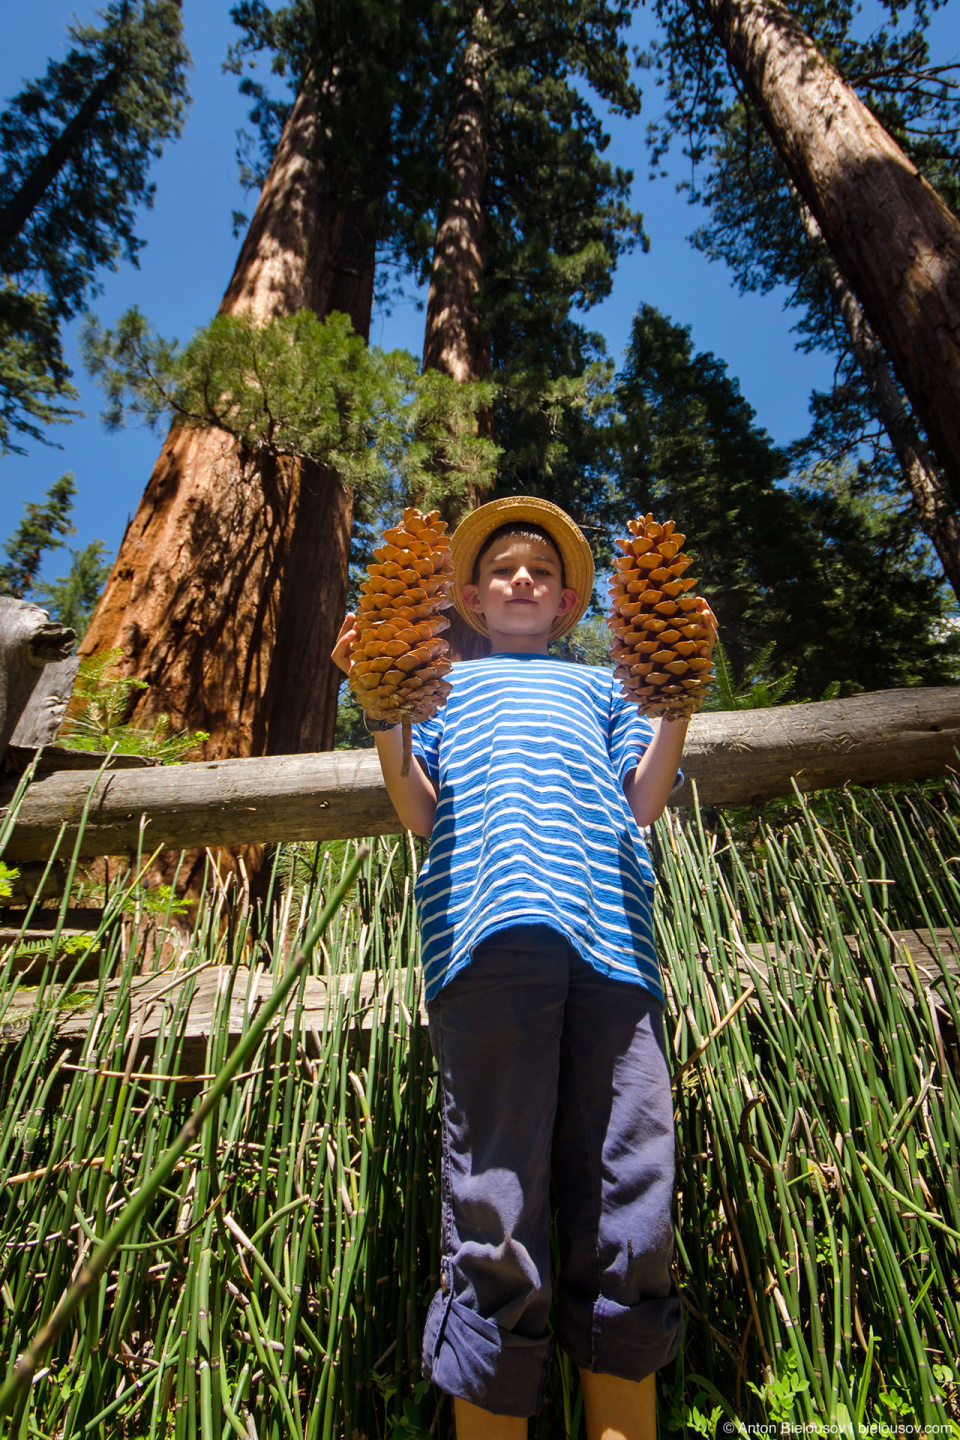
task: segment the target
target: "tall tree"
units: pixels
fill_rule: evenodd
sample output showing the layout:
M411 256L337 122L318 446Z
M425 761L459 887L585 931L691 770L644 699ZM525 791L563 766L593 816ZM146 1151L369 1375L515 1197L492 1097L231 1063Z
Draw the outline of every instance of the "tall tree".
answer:
M480 374L491 363L506 387L499 406L518 405L525 384L539 403L549 403L551 370L541 362L545 348L556 352L572 309L586 309L609 294L618 257L643 239L641 218L628 206L632 174L602 159L608 140L593 106L597 98L620 113L637 114L641 97L632 83L624 31L630 19L630 5L599 0L580 0L562 7L517 7L507 4L468 5L451 70L457 82L450 98L444 193L434 250L424 349L425 363L440 363L446 334L462 336L446 353L446 367Z
M123 646L132 672L149 683L137 711L171 713L176 724L210 731L209 755L318 748L332 743L338 675L327 660L344 605L352 498L335 476L287 459L245 468L220 431L203 436L174 429L121 549L106 595L83 644L86 650ZM454 56L464 29L453 8L339 0L322 8L298 2L274 11L250 2L235 11L245 33L235 63L264 49L301 92L292 111L245 76L259 124L262 156L284 129L222 310L265 317L307 306L320 315L345 310L360 335L368 331L376 246L400 267L426 259L422 217L441 205L443 134L459 72L445 61ZM594 298L608 288L612 254L636 237L637 223L622 201L628 178L598 160L600 128L571 84L562 84L552 112L525 115L519 101L498 122L500 132L540 130L537 180L561 157L566 193L547 183L548 204L526 187L520 143L499 172L499 224L526 261L526 276L510 277L504 245L496 275L517 321L517 289L528 288L542 320L559 294L561 312L576 298ZM533 80L549 94L551 59L544 46ZM562 118L576 120L569 135L554 134ZM523 227L524 205L542 228ZM522 196L510 214L509 191ZM558 242L546 231L554 217Z
M780 0L694 0L692 11L718 38L728 61L761 118L795 188L806 203L887 354L931 442L951 493L960 496L960 222Z
M135 235L135 211L153 200L148 168L167 140L180 134L187 96L185 78L189 60L183 41L178 0L112 0L95 25L74 25L68 30L73 44L63 59L50 62L44 75L21 91L0 115L0 301L0 330L5 358L0 367L0 447L19 450L17 434L43 439L43 425L73 414L61 402L73 394L60 344L59 325L82 309L104 268L114 268L122 257L135 263L143 242Z
M24 517L2 548L6 559L0 566L0 593L17 598L28 598L37 581L44 554L61 547L65 536L72 533L74 528L69 518L76 490L74 476L68 471L52 484L43 503L30 502L24 506Z
M818 225L802 201L801 212L807 234L828 279L837 306L843 318L851 348L873 408L886 433L912 501L921 528L928 537L957 598L960 599L960 519L938 469L899 390L879 342L833 256L823 247Z
M82 639L110 572L110 566L105 559L107 552L104 542L95 540L82 549L70 549L71 563L68 573L51 582L44 582L34 587L34 597L38 603L49 611L51 618L75 631L78 639Z
M440 369L459 382L481 381L489 371L489 351L476 308L481 295L486 244L483 196L487 172L487 100L492 40L486 4L477 5L469 22L459 68L459 81L448 126L443 162L449 193L438 221L431 269L423 349L423 367Z
M907 489L915 518L931 541L956 590L960 579L960 534L956 506L876 336L808 207L795 191L781 161L752 108L721 76L711 73L708 57L671 14L667 40L660 50L673 82L670 106L659 140L661 146L673 131L684 134L700 180L690 193L707 207L709 218L691 238L712 258L722 258L731 268L742 291L787 286L788 304L798 310L799 345L831 351L837 357L831 392L814 396L815 425L808 439L794 449L797 457L823 454L834 463L858 463L870 472L880 490L890 485ZM938 65L928 49L926 9L894 15L894 23L866 36L852 33L853 12L844 4L811 5L799 0L794 14L808 27L819 48L839 67L912 160L924 170L953 208L960 197L960 89L954 67ZM677 67L682 55L690 74L705 82L694 92Z
M608 140L592 107L596 97L621 113L637 113L641 96L630 80L629 55L624 37L631 7L602 0L580 0L562 7L519 7L490 0L445 6L452 34L449 74L453 82L446 107L443 184L432 256L424 344L424 365L442 369L459 380L478 380L492 371L498 387L492 410L476 419L502 449L498 488L554 490L576 426L574 417L595 382L603 345L569 317L609 293L618 256L643 239L641 218L628 207L631 173L613 167L601 157ZM448 501L452 519L481 497L470 487ZM575 486L566 497L577 510Z
M84 653L122 646L130 672L149 683L136 708L138 719L169 712L176 726L209 732L209 757L322 749L332 745L339 674L328 660L344 609L352 512L352 495L334 470L294 456L244 455L225 433L173 427L120 549L106 592L83 643ZM378 217L388 187L392 137L405 57L421 22L413 7L395 7L383 0L337 2L324 9L296 4L274 13L259 4L240 5L234 14L245 30L242 55L269 46L298 90L293 105L272 100L251 84L266 144L283 128L219 313L264 319L308 309L321 317L341 311L361 337L368 334L373 293Z
M472 9L457 70L459 80L446 133L443 164L447 193L441 203L431 266L423 349L423 370L436 369L459 383L474 385L486 379L490 370L489 343L477 308L481 301L486 250L486 224L483 203L488 161L487 108L492 39L486 2ZM451 609L447 639L455 659L474 659L485 652L485 642ZM480 503L481 491L473 476L464 476L462 484L450 488L442 510L449 522ZM462 422L489 436L492 431L490 406ZM434 461L438 471L444 464L439 455Z
M625 113L637 112L641 97L629 80L629 59L623 36L630 7L604 0L583 0L550 10L477 0L446 6L457 39L449 72L455 81L448 104L441 199L431 269L422 361L462 381L479 381L493 370L499 391L494 407L473 422L502 446L501 485L519 458L511 441L519 441L536 479L531 488L552 490L551 461L566 451L556 422L563 403L586 389L584 347L568 343L580 334L568 313L608 293L618 255L641 238L641 221L625 203L632 177L600 159L606 140L591 104L593 94ZM481 638L454 615L449 638L456 654L469 658L486 648ZM447 496L447 514L453 520L483 497L469 481ZM557 367L558 357L577 363L574 372Z

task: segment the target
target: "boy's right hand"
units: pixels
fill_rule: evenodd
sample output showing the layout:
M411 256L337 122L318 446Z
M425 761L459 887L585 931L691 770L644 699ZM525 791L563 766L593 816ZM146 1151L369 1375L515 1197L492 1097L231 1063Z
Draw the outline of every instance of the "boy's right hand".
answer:
M356 619L355 613L349 611L345 618L330 658L348 676L351 666L351 654L359 633L355 623Z

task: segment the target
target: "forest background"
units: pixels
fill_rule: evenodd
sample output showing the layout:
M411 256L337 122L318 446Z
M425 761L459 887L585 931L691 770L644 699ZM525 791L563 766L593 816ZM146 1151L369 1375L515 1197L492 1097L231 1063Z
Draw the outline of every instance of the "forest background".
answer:
M958 915L956 776L886 795L847 789L756 816L665 816L654 839L663 897L658 936L673 1010L682 1184L677 1247L690 1328L682 1362L660 1388L665 1433L710 1433L721 1417L800 1421L959 1420L957 1000L938 941ZM830 386L832 356L794 354L783 288L743 297L681 237L707 220L748 286L793 224L784 270L813 303L805 339L837 337L826 270L808 265L794 196L768 187L762 214L750 211L743 111L705 115L687 43L697 20L737 10L737 0L655 0L678 66L669 103L644 74L644 114L610 121L612 160L632 166L652 251L616 254L633 223L623 191L590 150L597 131L547 123L529 106L512 138L501 125L524 45L541 53L540 99L584 117L549 45L568 45L600 84L622 85L602 16L631 14L615 0L505 0L487 9L535 31L508 36L491 78L489 206L494 365L519 358L522 383L496 398L494 436L503 446L500 486L543 489L585 520L601 566L631 512L675 508L740 674L768 666L744 702L958 680L956 608L888 448L856 441L866 412L849 364L842 406L818 401L814 442L800 450L810 389ZM115 1188L158 1201L128 1232L118 1269L100 1271L80 1339L67 1332L17 1404L43 1433L112 1427L187 1434L199 1396L199 1433L315 1436L450 1433L418 1368L420 1321L434 1289L438 1198L428 1047L409 1043L418 1004L417 937L409 901L416 849L379 845L328 938L314 978L379 971L399 1018L361 1035L355 1008L330 1010L316 1064L281 1066L283 1035L266 1040L170 1192L157 1193L186 1102L166 1102L190 1007L179 1003L149 1072L130 1072L130 986L143 968L138 916L166 927L189 902L168 885L112 879L97 928L81 938L115 996L62 1093L50 1065L59 996L25 1047L6 1045L0 1066L7 1106L0 1170L18 1184L0 1232L7 1267L0 1330L4 1353L19 1354L35 1329L38 1282L53 1296L74 1272L73 1220L102 1237ZM325 202L373 169L385 213L408 181L428 200L390 213L393 241L419 244L421 269L447 219L438 178L447 116L482 130L467 80L482 84L485 0L439 0L432 13L457 20L456 63L431 69L434 35L400 56L386 43L422 0L293 0L275 31L260 0L240 0L251 43L262 25L284 47L294 87L265 105L261 169L280 151L235 270L231 210L254 208L235 182L234 134L249 105L218 67L233 35L224 6L191 2L186 14L195 102L183 137L150 169L158 204L134 223L148 243L140 272L124 265L89 302L102 327L92 351L120 399L151 409L129 359L145 333L123 315L135 303L163 335L188 339L226 297L218 358L206 332L198 360L279 357L281 397L305 434L323 407L297 406L297 382L340 367L345 414L389 369L341 325L311 325L303 297L267 311L262 342L236 298L270 299L271 240L300 282L335 275L323 301L372 277L335 238L346 210ZM88 419L60 432L65 449L4 457L2 535L68 466L77 476L75 547L99 538L125 551L86 638L127 645L126 659L181 726L211 731L209 755L317 750L332 742L337 707L328 654L347 598L350 522L356 519L354 565L383 515L360 484L354 508L317 424L306 438L323 458L200 427L136 431L103 436L70 330L67 345ZM850 12L843 0L795 0L796 14L868 89L952 211L903 164L896 223L871 198L859 150L839 228L826 203L817 212L836 254L859 235L880 236L859 272L863 289L929 205L944 219L936 254L960 260L960 109L951 7L887 4L899 35L864 45L882 11ZM207 886L185 954L196 971L219 963L287 978L320 894L336 883L334 852L282 847L262 866L278 919L262 925L254 886ZM646 124L683 133L684 109L709 142L713 119L727 124L708 216L674 195L685 135L665 158L666 177L647 185ZM928 365L929 385L960 382L960 323L903 323L907 265L871 312L930 356L930 332L956 338L953 362ZM404 64L438 100L430 140L391 124L391 149L370 144ZM578 397L577 365L599 352L577 323L600 330L619 375L612 414L553 401L550 390ZM464 412L441 407L421 473L442 480L479 452ZM370 341L409 346L407 390L417 393L420 349L439 330L406 296L389 321L378 310ZM9 96L66 48L49 3L29 55L8 37ZM923 931L941 958L923 1004L899 975L890 937ZM9 224L18 146L1 121L0 236L22 280L32 255ZM559 1357L538 1436L577 1433L579 1413L569 1365ZM938 455L954 491L944 509L960 584L960 425L951 450L940 430ZM215 1075L229 1050L230 1002L223 1003L198 1064ZM180 23L174 0L110 0L124 11ZM361 423L335 460L359 478L370 453ZM760 945L766 978L744 990L738 960ZM332 131L336 145L276 146L298 118L308 139ZM317 14L341 19L350 44L332 54ZM754 128L751 158L769 175L769 154ZM169 543L135 549L167 517ZM562 22L589 14L587 46ZM65 907L50 940L35 941L53 964ZM577 643L602 654L603 622ZM0 290L0 325L23 296ZM723 60L712 50L705 78L724 82ZM148 354L172 372L171 355L151 340ZM848 464L810 468L839 448ZM641 9L631 41L651 40ZM363 210L347 217L367 244Z
M648 125L669 126L663 91L654 85L655 72L635 67L631 78L644 89L644 113L632 118L615 115L594 95L591 102L612 139L603 159L635 172L628 203L641 214L650 245L620 254L609 297L572 316L598 334L619 368L640 307L654 305L665 322L646 312L643 333L647 356L660 354L655 377L638 362L636 348L623 373L633 378L637 413L644 411L631 438L635 446L661 444L659 482L685 446L685 414L678 412L673 435L650 438L650 415L666 413L672 359L685 343L675 325L690 328L685 380L697 370L707 392L723 393L726 418L732 417L768 488L806 479L831 445L823 435L803 453L793 450L810 428L810 391L830 389L835 358L816 349L796 349L798 311L786 308L789 288L775 285L767 294L737 286L729 268L711 262L685 238L709 213L676 189L680 182L702 183L709 170L692 171L679 140L653 165L645 142ZM148 178L157 186L156 205L137 214L135 230L146 242L139 270L126 263L97 277L104 290L90 299L89 307L108 327L132 304L137 304L164 335L186 339L212 315L238 247L230 219L236 209L251 213L257 192L243 194L232 157L239 130L248 127L249 99L238 93L236 76L222 73L223 57L237 35L225 7L186 7L184 36L194 62L189 82L193 98L182 139L168 142ZM157 455L157 435L134 425L107 435L99 422L102 398L78 361L76 323L63 330L83 416L46 432L62 452L28 441L26 455L5 455L0 493L0 534L12 532L24 502L38 502L56 474L69 467L77 481L70 545L80 550L96 537L112 556ZM954 606L947 588L931 583L906 600L890 640L903 652L905 630L917 646L899 670L883 661L851 676L836 669L842 643L801 670L802 698L814 698L830 682L854 689L889 683L935 683L956 674L949 633L937 620ZM65 49L69 7L52 4L39 17L19 16L0 67L0 88L9 95ZM405 347L418 356L422 347L424 290L406 278L403 294L375 306L370 343ZM842 527L826 527L820 539L841 552L853 521L878 505L891 513L904 505L887 478L863 486ZM907 525L895 536L886 531L874 541L880 550L899 547L897 575L940 577L929 546L909 539ZM956 23L945 6L926 16L930 66L956 62ZM876 610L874 641L883 640L883 611L891 614L901 600L880 588L893 572L888 562L860 590L855 605ZM746 495L731 500L729 535L723 536L721 515L714 506L710 542L748 549L757 543L737 533ZM662 35L651 10L639 8L627 37L635 51ZM867 6L850 22L850 33L863 41L884 19L879 7ZM733 648L742 668L763 649L738 634ZM63 549L45 559L46 580L65 569ZM794 638L783 660L795 663L805 641ZM838 593L837 605L851 612L853 592ZM737 380L757 419L738 403ZM744 607L763 599L762 580ZM836 483L826 471L816 482L828 489ZM276 79L266 82L273 96L284 95ZM694 495L682 524L698 513ZM770 636L754 623L753 638ZM714 432L726 422L714 414Z
M679 154L669 157L669 178L649 180L643 129L663 104L650 76L641 76L646 105L639 118L604 117L612 141L605 157L635 171L630 203L643 214L651 245L620 260L612 296L589 311L589 324L605 336L611 356L618 358L627 342L631 317L642 299L655 304L679 324L692 326L693 344L726 360L762 424L778 444L788 444L807 430L809 391L828 384L832 366L824 356L797 351L782 293L739 295L726 270L696 251L686 238L704 216L675 186L690 173ZM128 264L103 276L103 292L91 306L108 326L133 303L161 322L164 332L185 340L213 314L240 246L230 223L233 210L251 210L252 197L242 189L235 157L238 130L249 129L249 101L222 67L228 48L237 38L226 0L207 0L184 8L184 36L194 64L188 79L192 98L182 138L168 145L150 175L158 190L153 207L138 214L137 230L146 242L138 270ZM65 448L61 453L34 443L26 456L5 456L0 491L0 534L7 536L20 518L22 500L38 501L62 468L72 468L79 484L73 511L75 548L102 537L112 555L156 457L156 437L143 426L108 434L99 422L103 397L84 372L75 342L79 323L67 330L67 350L85 414L66 429L51 429L48 437ZM68 48L67 23L88 13L73 0L46 0L42 7L15 7L0 56L0 95L10 97ZM386 348L400 346L420 354L424 317L414 304L426 293L413 291L410 299L375 313L370 340ZM933 48L952 59L960 52L956 17L933 17ZM649 10L637 10L632 29L633 43L645 45L657 27ZM62 556L50 556L43 570L46 579L61 571Z

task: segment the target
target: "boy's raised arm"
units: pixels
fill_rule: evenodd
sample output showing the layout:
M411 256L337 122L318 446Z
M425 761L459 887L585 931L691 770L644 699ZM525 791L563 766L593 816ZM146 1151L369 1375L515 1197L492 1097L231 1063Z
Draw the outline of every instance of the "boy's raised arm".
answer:
M389 730L374 732L374 739L387 791L402 825L417 834L428 838L432 832L437 802L437 792L432 782L418 763L411 765L409 773L405 778L400 774L402 762L402 741L401 728L397 726ZM346 616L331 657L335 663L345 674L349 674L350 655L357 638L355 615L351 612Z
M637 767L624 778L624 792L638 826L647 827L661 816L677 778L688 726L687 720L668 722L662 720L657 723L656 733Z
M427 838L431 835L436 811L437 793L432 782L418 763L412 764L406 777L401 777L402 753L401 727L397 726L387 731L375 732L374 737L386 788L403 827Z

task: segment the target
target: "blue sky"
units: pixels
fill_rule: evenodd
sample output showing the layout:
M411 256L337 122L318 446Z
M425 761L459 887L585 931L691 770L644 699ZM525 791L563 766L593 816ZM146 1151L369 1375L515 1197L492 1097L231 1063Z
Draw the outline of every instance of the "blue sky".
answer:
M668 180L648 180L644 131L661 103L651 75L642 76L645 111L635 122L614 121L608 157L635 171L633 203L643 213L651 244L649 254L634 253L620 264L611 298L585 316L589 324L603 333L614 357L623 352L633 314L642 302L654 304L675 321L691 327L695 346L724 358L762 424L778 442L786 443L806 431L809 390L829 383L830 360L797 352L782 294L738 296L724 266L708 263L685 239L699 221L699 212L675 192L680 166ZM230 231L233 210L251 211L256 198L240 191L235 160L236 135L246 122L246 101L238 94L236 77L222 73L221 65L234 33L227 0L189 0L184 8L187 39L195 63L189 84L193 98L182 139L169 146L152 173L157 189L154 207L140 216L139 233L147 242L138 270L128 265L103 277L103 290L90 306L106 325L135 303L164 335L184 339L213 316L233 268L239 244ZM20 519L23 501L38 500L59 474L72 469L77 483L74 547L102 538L113 555L146 483L160 446L160 436L141 428L108 435L99 422L100 396L79 367L73 330L66 341L85 418L51 432L63 449L32 445L28 456L0 458L0 541ZM10 97L68 47L66 26L74 15L89 19L95 4L41 0L6 15L0 61L0 97ZM411 301L374 316L371 342L421 351L422 316ZM62 551L48 560L46 575L62 574L67 558ZM641 11L637 39L648 22Z

